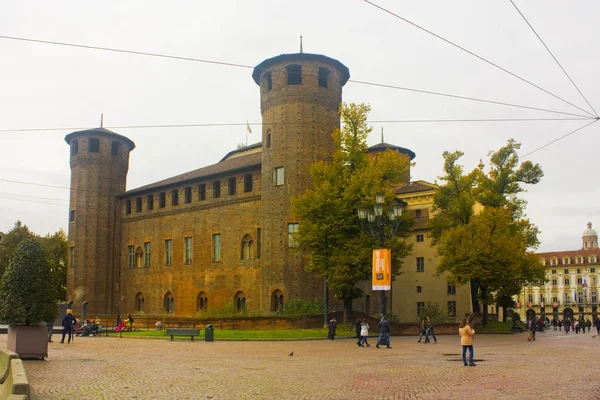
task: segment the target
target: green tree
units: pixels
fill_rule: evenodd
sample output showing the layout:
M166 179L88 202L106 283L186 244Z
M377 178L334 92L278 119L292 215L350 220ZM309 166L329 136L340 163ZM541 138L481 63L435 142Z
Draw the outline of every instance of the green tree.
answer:
M29 228L20 221L16 221L14 227L6 233L0 233L1 238L0 247L0 277L7 267L12 256L21 241L28 238L32 238L35 236L29 229Z
M490 152L490 172L486 175L483 171L483 164L465 176L462 166L456 164L462 153L444 153L444 171L446 175L441 178L445 183L436 194L434 209L439 212L432 220L433 243L438 245L438 252L441 256L438 273L449 272L451 281L461 284L470 283L474 310L479 311L479 297L483 302L483 323L487 323L487 305L495 292L495 302L505 308L510 306L512 296L519 293L523 285L544 280L544 270L532 250L538 246L538 229L525 218L525 201L519 198L518 194L524 191L522 184L537 184L543 175L540 166L527 161L519 164L518 153L520 144L511 139L496 152Z
M385 192L387 204L391 204L395 197L394 189L407 180L410 163L408 157L390 150L373 157L368 157L366 140L371 129L366 122L369 105L343 104L341 108L342 128L332 135L337 147L331 162L322 161L314 163L310 170L314 188L293 200L294 212L301 222L297 236L298 250L305 252L307 260L306 270L325 278L335 298L342 300L344 305L344 320L351 310L352 300L364 295L357 285L360 281L369 279L371 271L372 249L377 247L376 242L362 231L357 216L357 208L363 206L371 206L376 192ZM402 220L398 235L386 241L386 247L392 249L392 276L396 275L400 268L400 259L406 256L410 250L404 239L412 220L405 216Z
M43 246L48 257L48 260L50 264L53 281L56 289L56 296L57 300L66 301L67 272L68 244L67 238L64 230L60 229L60 230L51 235L49 234L45 237L41 238L41 243Z
M39 242L31 237L20 242L9 263L0 282L0 320L8 324L36 325L44 321L53 321L58 314L58 305L55 299L55 287L52 281L51 268L43 248Z

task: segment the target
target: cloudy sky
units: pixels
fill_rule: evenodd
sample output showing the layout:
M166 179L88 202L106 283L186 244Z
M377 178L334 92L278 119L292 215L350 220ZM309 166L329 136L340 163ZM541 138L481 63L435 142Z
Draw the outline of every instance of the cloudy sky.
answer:
M166 1L52 1L2 2L0 6L0 35L156 53L253 66L277 54L299 52L299 35L304 37L304 51L328 55L348 65L353 80L452 94L563 112L548 112L475 102L349 82L344 89L344 102L369 102L374 130L368 144L380 142L380 128L384 128L386 142L412 149L417 155L411 178L433 181L442 173L442 151L461 149L465 154L463 161L468 170L512 137L521 142L523 156L593 120L485 122L379 122L400 120L577 118L585 112L567 103L592 111L509 1L465 0L372 0L377 4L452 41L566 100L559 100L361 0L306 0L299 2L275 0ZM246 68L0 39L0 231L8 231L19 218L37 233L52 232L68 224L68 189L12 183L7 180L67 187L69 183L69 150L63 136L74 130L99 126L101 112L107 128L135 125L212 124L260 123L259 91ZM588 220L600 226L597 180L600 122L526 157L544 168L545 178L523 196L529 201L528 216L542 229L540 250L577 249L581 244L581 234ZM595 109L600 112L600 37L597 26L600 2L589 0L513 0ZM132 139L138 147L132 152L128 184L130 189L216 162L245 139L244 126L112 129ZM66 128L61 130L17 132L7 130L30 128ZM258 124L248 143L260 142Z

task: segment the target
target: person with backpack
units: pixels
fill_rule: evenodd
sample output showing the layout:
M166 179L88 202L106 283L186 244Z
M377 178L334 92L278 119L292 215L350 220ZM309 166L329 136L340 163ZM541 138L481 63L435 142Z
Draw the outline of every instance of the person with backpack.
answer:
M387 348L391 348L390 341L390 327L391 329L390 322L385 318L387 317L383 316L379 324L380 331L379 332L379 337L376 345L377 349L381 347L378 345L385 343L387 346Z

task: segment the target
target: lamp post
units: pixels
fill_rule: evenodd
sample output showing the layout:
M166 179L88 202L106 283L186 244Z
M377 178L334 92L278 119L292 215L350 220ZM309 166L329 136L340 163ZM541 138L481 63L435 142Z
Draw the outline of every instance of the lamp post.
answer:
M387 211L387 218L385 218L384 207L385 197L383 193L377 193L375 197L375 204L372 209L362 208L357 209L361 227L365 233L378 240L379 248L383 249L385 245L385 240L396 234L400 226L402 211L406 203L401 201L393 204ZM386 316L386 303L385 290L381 290L380 297L380 312L382 316Z

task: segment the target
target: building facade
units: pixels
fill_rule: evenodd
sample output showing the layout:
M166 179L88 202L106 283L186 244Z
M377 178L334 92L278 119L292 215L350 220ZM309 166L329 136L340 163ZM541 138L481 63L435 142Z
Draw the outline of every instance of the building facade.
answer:
M587 223L587 228L582 235L582 244L581 249L562 251L538 253L541 262L546 268L546 281L542 285L525 287L516 302L518 311L522 319L535 317L537 316L561 319L570 319L584 317L591 317L596 318L598 314L598 296L600 289L599 280L600 258L600 250L598 246L598 236L591 223Z

